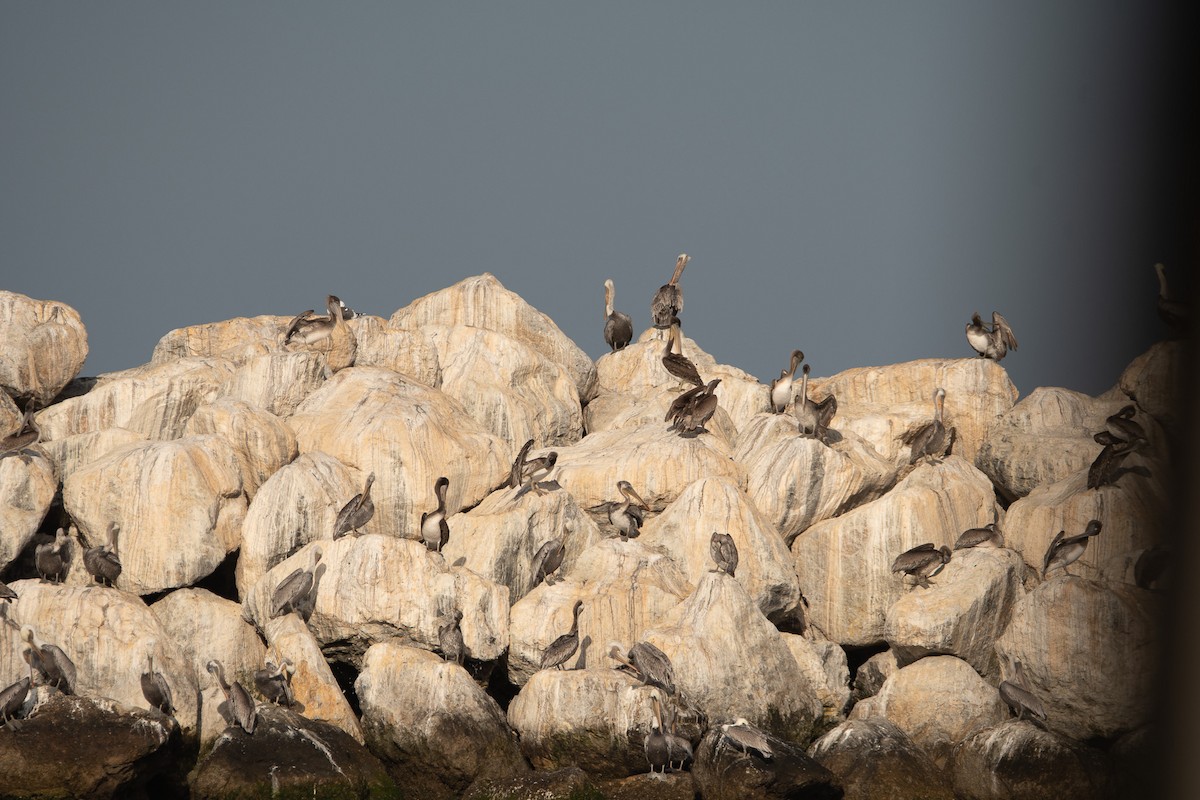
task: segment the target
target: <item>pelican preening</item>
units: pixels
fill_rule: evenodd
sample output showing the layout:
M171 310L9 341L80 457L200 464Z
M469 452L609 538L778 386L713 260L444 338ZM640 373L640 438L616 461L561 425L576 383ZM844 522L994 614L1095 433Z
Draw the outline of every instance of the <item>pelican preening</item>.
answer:
M606 514L610 522L618 531L622 539L635 538L639 535L641 526L644 521L644 512L649 511L649 507L633 488L628 481L622 480L617 483L618 490L624 499L623 501L610 501L591 508L590 510Z
M220 687L225 695L228 717L232 724L238 725L248 734L253 735L257 720L256 707L254 701L242 685L236 680L230 685L226 680L223 667L220 662L214 659L207 662L206 670L216 676Z
M925 543L900 554L894 561L891 568L892 573L902 572L916 578L918 584L925 588L930 588L929 578L937 575L951 559L951 549L943 545L941 548L937 548L931 543Z
M269 659L265 661L264 668L255 671L253 677L254 683L257 690L266 701L289 708L295 704L295 699L291 684L291 679L295 672L294 662L287 658L283 658L281 664L277 665Z
M545 581L548 586L554 583L552 576L561 566L565 552L565 548L562 540L547 540L539 549L535 555L533 561L534 585Z
M558 455L557 451L551 451L540 457L529 460L528 455L532 448L534 439L530 439L521 448L512 466L508 483L509 487L521 487L516 496L519 497L532 489L539 494L544 494L545 490L540 487L539 483L547 479L552 471L557 461Z
M583 602L577 599L573 607L573 620L570 632L557 637L545 650L540 663L539 669L557 668L562 669L562 665L577 651L579 644L578 627L579 617Z
M739 559L737 547L731 535L719 533L714 531L710 539L710 552L716 565L715 571L725 573L732 577L734 576Z
M375 473L371 472L366 478L362 492L354 496L340 511L335 522L333 536L335 540L350 532L356 533L373 518L375 509L370 494L371 488L375 479Z
M745 754L754 753L764 760L771 760L773 756L773 750L766 734L749 723L745 718L739 717L732 722L721 725L722 739L735 746Z
M174 711L172 691L163 674L155 669L153 651L157 643L154 639L148 642L147 659L147 671L141 674L140 681L143 696L152 707L169 716L173 715Z
M837 410L837 404L836 397L831 394L818 403L808 398L808 381L811 365L803 364L801 387L795 406L795 414L799 423L799 431L801 435L825 441L827 437L829 426Z
M41 432L34 419L35 408L31 405L25 410L20 428L14 433L0 439L0 459L10 455L22 454L24 450L37 444L40 440ZM24 460L28 461L28 457L24 456Z
M638 679L645 685L658 687L673 697L676 693L676 689L672 664L668 656L650 642L636 642L626 653L620 643L610 642L608 646L608 656L619 662L618 670L622 665L633 671Z
M667 372L685 382L698 387L703 386L704 384L693 362L683 355L680 334L680 328L678 319L674 319L670 327L666 345L662 359L662 363ZM677 348L680 352L676 353Z
M1139 438L1146 439L1145 429L1133 419L1137 410L1135 405L1128 404L1106 419L1106 426L1113 435L1124 441L1132 441Z
M66 575L68 559L63 551L70 540L64 528L58 527L54 542L39 544L35 549L35 566L41 578L52 582L59 583L63 581Z
M443 476L438 478L434 487L434 491L438 504L434 511L422 513L420 524L422 540L427 548L432 551L440 552L449 539L449 530L446 511L446 494L449 484L449 479Z
M992 325L990 329L982 320L978 312L973 313L971 322L966 326L966 337L970 345L979 355L1000 362L1009 351L1018 349L1018 344L1011 328L1003 316L994 311L992 315Z
M996 522L991 522L982 527L969 529L960 534L953 547L955 551L981 546L988 546L996 548L1004 547L1004 538Z
M672 422L670 429L685 434L706 431L705 426L718 409L718 399L715 394L716 386L721 383L721 378L715 378L703 386L697 386L687 390L674 399L663 420Z
M343 304L337 296L329 295L327 299L328 316L318 316L310 309L294 317L285 332L283 341L285 345L294 342L306 345L318 343L331 336L335 329L344 324Z
M463 615L461 610L456 609L450 614L446 615L445 621L439 625L438 632L439 647L441 648L444 660L453 662L461 666L464 660L465 650L464 640L460 625Z
M1067 567L1081 557L1087 548L1089 538L1099 534L1102 529L1102 524L1098 519L1089 521L1084 532L1078 535L1064 538L1065 531L1061 531L1053 538L1045 554L1042 576L1044 580L1047 574L1053 569L1062 568L1066 574L1070 575Z
M313 547L311 553L312 563L309 569L297 568L279 583L272 595L270 618L274 619L287 613L302 611L314 586L316 569L323 553L319 547Z
M122 565L115 551L119 526L114 522L109 522L107 529L107 543L95 547L87 548L84 552L82 560L85 568L95 581L112 587L122 571Z
M943 422L945 390L939 386L934 395L934 417L932 421L908 432L901 437L902 442L910 445L909 465L916 464L919 460L926 458L936 463L950 453L957 433L954 428L947 430Z
M683 309L683 296L682 289L678 282L686 265L691 260L687 254L680 254L677 258L674 274L668 283L659 288L652 299L651 314L654 327L661 330L671 327L673 321Z
M1130 441L1125 441L1115 436L1110 431L1106 430L1095 434L1093 438L1104 447L1090 466L1088 471L1087 482L1087 489L1096 489L1106 485L1114 484L1127 470L1120 466L1128 455L1141 449L1148 443L1145 438L1137 438Z
M1044 705L1029 689L1021 662L1015 661L1014 665L1016 681L1001 681L998 688L1001 699L1016 713L1018 719L1022 719L1027 715L1046 721L1046 715Z
M1155 268L1159 283L1159 292L1157 302L1157 308L1160 318L1169 326L1171 338L1182 338L1186 335L1189 325L1190 307L1182 302L1171 300L1164 265L1156 262Z
M771 382L770 391L770 398L771 410L775 413L784 413L792 400L792 392L796 372L805 357L803 352L797 349L792 351L789 368L781 371L779 378Z
M605 317L604 336L605 342L610 346L612 353L622 349L628 345L633 338L633 330L632 321L629 315L614 311L613 303L615 291L612 279L606 279L604 283L605 289Z
M23 654L31 669L39 673L45 685L56 687L65 694L74 694L77 674L74 663L61 648L53 644L36 644L33 630L26 626L21 633L28 645Z

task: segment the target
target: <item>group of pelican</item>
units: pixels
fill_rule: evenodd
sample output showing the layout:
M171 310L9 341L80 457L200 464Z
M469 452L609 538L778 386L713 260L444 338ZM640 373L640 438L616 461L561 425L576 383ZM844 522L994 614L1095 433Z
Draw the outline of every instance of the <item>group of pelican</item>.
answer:
M72 524L70 534L62 527L58 527L53 541L39 544L34 548L34 564L40 579L59 584L65 580L71 560L71 539L80 537L78 531ZM85 569L97 583L112 587L121 574L122 565L116 552L117 536L120 527L113 521L107 526L106 543L84 549L82 560Z
M803 351L797 349L792 351L788 368L781 370L779 377L771 382L769 393L771 412L778 414L786 413L788 407L794 405L794 413L799 423L799 432L803 436L826 441L832 420L837 410L837 399L832 393L819 402L810 399L808 395L808 381L810 373L810 364L804 363L805 357ZM795 393L795 373L802 363L802 375L799 394Z
M1143 448L1147 443L1146 433L1143 427L1133 419L1136 413L1136 406L1129 404L1107 418L1105 429L1094 434L1093 439L1104 447L1088 469L1087 488L1096 489L1106 485L1113 484L1128 470L1148 475L1148 471L1143 467L1130 470L1121 466L1127 456Z

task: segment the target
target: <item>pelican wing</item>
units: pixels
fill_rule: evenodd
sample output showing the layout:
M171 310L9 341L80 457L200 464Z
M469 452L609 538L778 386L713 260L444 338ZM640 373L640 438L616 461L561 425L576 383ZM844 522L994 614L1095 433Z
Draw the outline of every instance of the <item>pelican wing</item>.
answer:
M940 558L938 552L933 543L924 543L897 556L892 565L891 572L911 572L924 566L933 558Z
M992 335L1000 339L1008 349L1014 350L1018 349L1018 343L1011 327L1003 316L997 312L993 312L992 316L993 328Z
M1063 542L1065 531L1060 531L1051 541L1044 556L1043 573L1047 570L1061 542Z

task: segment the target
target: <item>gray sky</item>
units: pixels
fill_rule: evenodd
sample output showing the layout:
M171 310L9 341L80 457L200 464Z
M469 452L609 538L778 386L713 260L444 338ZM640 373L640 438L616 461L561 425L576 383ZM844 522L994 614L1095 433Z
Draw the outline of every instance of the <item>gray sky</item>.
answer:
M650 295L670 277L676 254L686 250L684 330L714 356L769 381L795 346L805 350L816 374L925 357L971 356L962 331L972 311L1005 313L1022 345L1004 363L1023 395L1042 384L1102 392L1163 331L1154 314L1154 262L1179 257L1164 215L1171 166L1162 146L1167 59L1158 13L1139 4L1051 3L671 3L117 4L8 3L0 15L0 287L68 302L81 312L90 336L89 374L141 364L171 327L261 313L294 314L335 292L356 309L385 316L423 294L487 270L544 312L594 357L602 354L602 280L615 279L618 307L646 327Z

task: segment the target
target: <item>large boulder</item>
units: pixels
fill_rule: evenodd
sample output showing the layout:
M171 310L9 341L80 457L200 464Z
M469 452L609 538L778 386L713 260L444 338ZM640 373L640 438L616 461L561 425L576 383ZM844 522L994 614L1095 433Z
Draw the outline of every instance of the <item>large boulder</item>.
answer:
M882 718L848 720L826 734L809 747L808 755L835 775L841 783L847 800L909 800L916 797L925 800L953 800L955 796L945 776L922 750L895 724Z
M281 346L283 334L290 321L288 317L272 315L263 315L250 318L242 317L226 320L189 326L172 330L160 338L153 351L151 363L158 364L187 358L220 356L241 361L253 352L253 348L276 349Z
M441 388L442 378L438 350L422 330L403 330L391 328L382 317L368 316L355 316L349 323L355 334L358 345L355 366L387 368L433 388Z
M24 457L12 456L0 459L0 571L9 565L30 542L47 514L58 487L58 482L52 462L41 454L35 453Z
M712 725L696 747L692 775L699 794L705 800L788 800L793 797L808 800L838 800L844 796L838 778L829 770L807 755L801 744L767 735L772 754L770 759L761 758L757 753L743 753L736 745L725 740L720 725Z
M321 651L320 646L303 621L294 613L267 621L264 631L269 645L266 656L276 666L290 659L295 669L290 683L296 704L293 710L310 719L328 722L345 732L361 743L365 741L359 721L333 674Z
M62 302L37 300L11 291L0 291L0 390L12 396L44 405L53 399L79 372L89 354L86 331L77 311Z
M895 654L890 650L885 650L871 656L859 666L855 673L850 701L851 705L857 704L859 701L876 695L888 678L900 668Z
M238 366L221 386L220 396L243 401L280 417L288 417L305 398L324 383L328 369L323 354L304 350L291 352L275 351L256 355Z
M967 738L956 747L949 767L956 796L965 800L1095 800L1112 796L1111 765L1103 753L1022 720L1010 720L985 729Z
M818 523L796 538L791 547L800 584L810 602L808 620L828 638L843 645L871 645L886 637L886 610L908 590L904 576L890 572L895 557L924 542L951 546L962 531L991 522L995 507L995 495L989 480L963 459L953 455L937 466L921 465L884 496L833 519Z
M185 429L185 435L217 434L233 447L242 478L242 487L248 501L252 500L261 484L280 468L294 459L297 453L295 436L284 421L272 414L242 401L223 399L199 407L189 420Z
M92 462L132 445L139 445L148 441L147 437L139 433L122 428L107 428L102 430L70 436L62 439L42 443L38 446L47 454L54 466L54 470L60 482L65 482L68 477L80 468Z
M1180 341L1166 341L1157 343L1129 364L1119 379L1119 387L1122 392L1135 401L1140 410L1156 418L1173 436L1181 433L1184 420L1181 416L1183 389L1188 376L1186 343Z
M815 689L822 708L822 724L833 724L843 719L850 693L848 663L845 651L834 643L821 639L811 639L801 635L782 633L781 635L808 681Z

